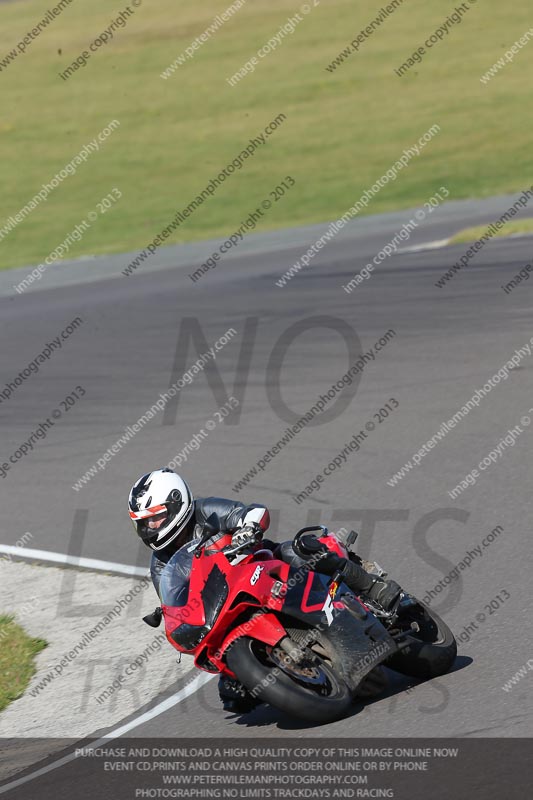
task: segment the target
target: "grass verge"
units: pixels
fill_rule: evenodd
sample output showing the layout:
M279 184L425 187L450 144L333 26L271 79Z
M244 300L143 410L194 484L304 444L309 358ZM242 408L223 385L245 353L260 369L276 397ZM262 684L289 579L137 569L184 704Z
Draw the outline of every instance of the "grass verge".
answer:
M34 658L47 644L43 639L29 637L19 625L15 623L12 616L0 615L0 712L11 702L22 696L31 678L35 672Z
M524 219L515 221L507 222L504 227L494 232L493 237L505 237L521 235L529 235L533 234L533 219ZM476 241L487 231L487 225L482 225L461 230L449 240L448 244L466 243Z

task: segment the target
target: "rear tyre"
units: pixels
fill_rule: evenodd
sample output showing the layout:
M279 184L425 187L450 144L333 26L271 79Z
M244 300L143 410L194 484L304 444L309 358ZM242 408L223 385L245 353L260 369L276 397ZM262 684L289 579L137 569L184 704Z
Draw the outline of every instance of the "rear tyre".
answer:
M416 605L406 611L405 617L400 618L400 622L404 624L402 629L407 629L409 623L414 623L419 628L418 632L412 629L405 639L408 643L408 647L394 655L385 662L386 666L402 674L421 679L427 679L439 676L448 672L454 663L457 653L457 645L452 632L443 620L432 610L420 601L416 600Z
M309 655L304 662L290 662L290 666L280 666L280 660L274 656L274 649L257 640L244 637L234 642L227 655L227 664L238 679L254 696L287 713L306 721L322 724L337 720L346 715L353 701L348 687L325 660L315 653Z

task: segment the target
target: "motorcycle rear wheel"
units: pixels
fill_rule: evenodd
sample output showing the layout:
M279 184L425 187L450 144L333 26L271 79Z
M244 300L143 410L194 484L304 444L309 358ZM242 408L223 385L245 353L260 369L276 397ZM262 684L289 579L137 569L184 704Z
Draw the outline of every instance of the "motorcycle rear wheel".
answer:
M262 642L246 637L242 637L234 642L227 655L227 664L240 682L257 697L282 711L306 721L322 724L337 720L346 715L352 704L351 694L347 686L326 661L317 654L313 654L311 667L305 666L299 678L295 668L285 671L273 658L267 646Z
M425 604L413 597L417 605L406 611L406 618L416 623L419 627L418 631L410 632L405 639L408 643L408 647L395 654L385 662L386 666L404 675L421 679L428 679L440 676L448 672L452 666L457 655L457 645L452 632L443 620Z

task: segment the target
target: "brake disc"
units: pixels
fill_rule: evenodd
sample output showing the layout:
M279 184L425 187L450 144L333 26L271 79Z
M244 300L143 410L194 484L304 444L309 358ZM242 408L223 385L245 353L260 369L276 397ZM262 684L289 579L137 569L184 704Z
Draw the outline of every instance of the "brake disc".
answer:
M279 647L268 648L270 658L280 669L295 679L311 684L322 685L326 684L326 677L322 670L309 658L305 657L297 662L290 658L288 654Z

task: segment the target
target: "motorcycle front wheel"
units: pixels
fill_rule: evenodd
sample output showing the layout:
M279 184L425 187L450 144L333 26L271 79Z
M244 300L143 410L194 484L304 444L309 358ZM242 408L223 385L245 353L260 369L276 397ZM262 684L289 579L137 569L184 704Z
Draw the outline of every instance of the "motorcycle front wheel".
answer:
M322 724L338 720L347 714L352 703L352 699L349 689L328 662L318 654L310 653L298 662L287 657L280 648L273 648L260 641L247 637L243 637L235 641L227 653L227 664L240 682L256 697L282 711L306 721Z

